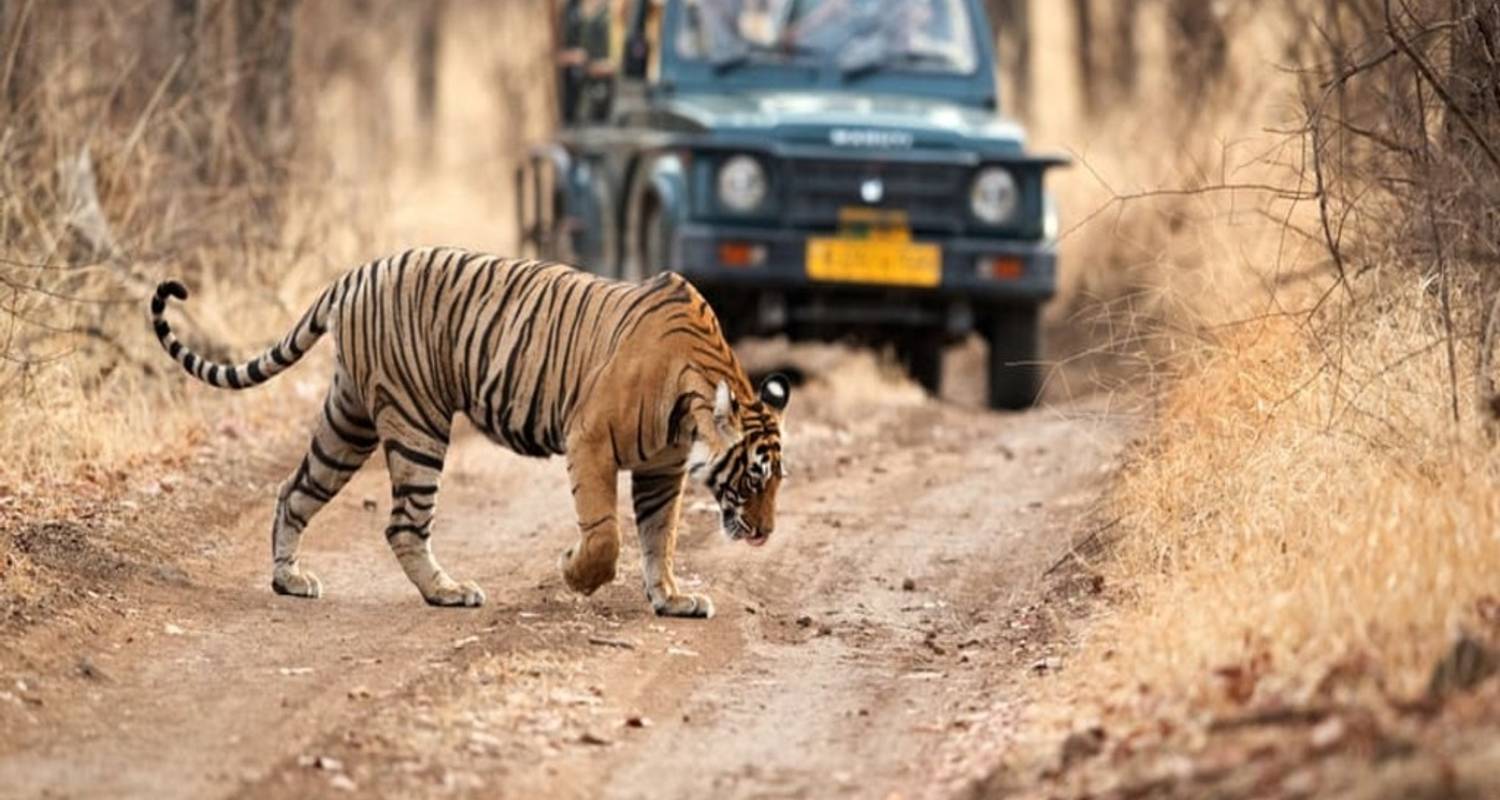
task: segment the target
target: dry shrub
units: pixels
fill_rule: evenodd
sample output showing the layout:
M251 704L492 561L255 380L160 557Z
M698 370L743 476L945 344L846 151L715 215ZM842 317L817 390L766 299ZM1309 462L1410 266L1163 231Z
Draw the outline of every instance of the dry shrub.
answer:
M1456 146L1439 97L1416 89L1422 64L1386 57L1370 76L1369 92L1345 82L1340 102L1328 90L1359 64L1369 64L1401 37L1421 38L1433 58L1448 51L1442 32L1463 29L1432 15L1393 16L1385 28L1376 2L1356 10L1330 6L1337 20L1365 19L1372 41L1325 40L1338 58L1297 71L1305 125L1294 130L1300 159L1266 181L1287 188L1269 195L1295 203L1285 216L1268 207L1261 213L1311 249L1313 280L1294 286L1251 270L1252 280L1204 287L1156 272L1156 289L1165 297L1220 307L1204 318L1233 324L1200 326L1191 339L1176 338L1175 380L1160 408L1156 436L1126 472L1109 502L1125 522L1109 575L1130 601L1100 628L1100 648L1118 654L1106 669L1185 689L1213 689L1212 668L1237 664L1266 673L1265 691L1306 689L1334 663L1360 656L1374 665L1384 691L1414 692L1500 567L1500 504L1492 489L1497 472L1488 414L1459 399L1490 396L1491 248L1461 234L1491 226L1473 148ZM1330 20L1293 3L1280 12L1282 32L1332 27ZM1239 246L1224 240L1196 255L1222 263L1205 271L1245 271Z
M256 416L260 408L286 410L290 384L235 397L193 386L166 360L145 323L145 301L160 278L185 278L194 296L174 318L185 341L213 358L243 358L278 337L333 275L402 246L452 243L506 250L512 152L549 130L546 36L536 35L543 2L414 4L385 0L330 2L47 3L24 0L0 5L0 40L23 44L0 60L0 434L8 456L0 464L0 512L14 519L43 512L75 490L80 473L117 475L191 443L180 432L213 425L221 415ZM417 18L437 12L442 33L435 108L426 116L416 95ZM297 36L287 64L244 43L256 9L292 9ZM317 394L320 377L298 394ZM257 104L250 93L277 95Z
M1101 572L1112 600L1089 625L1073 668L1035 711L1041 730L1098 718L1113 738L1144 730L1192 753L1203 746L1210 722L1250 706L1308 708L1333 701L1385 709L1420 696L1456 633L1500 635L1479 617L1494 598L1500 566L1500 472L1492 418L1496 243L1493 195L1500 173L1419 69L1453 72L1467 50L1448 46L1478 17L1446 18L1450 8L1500 16L1493 2L1395 3L1391 34L1379 0L1330 5L1291 1L1262 5L1232 45L1228 79L1248 88L1227 105L1194 111L1198 127L1172 129L1171 95L1146 100L1103 124L1124 132L1089 159L1107 187L1089 208L1104 208L1068 243L1085 269L1070 286L1077 320L1104 320L1106 337L1124 333L1126 353L1166 378L1149 432L1105 501L1106 519L1119 518L1107 557L1086 567ZM1500 121L1500 71L1485 79L1458 74L1445 87L1455 97L1462 91ZM1056 764L1056 741L1049 738L1039 758ZM1223 191L1235 183L1264 185L1264 191ZM1403 56L1393 37L1411 42L1416 56Z
M1500 575L1500 498L1493 490L1499 471L1489 438L1456 428L1448 409L1443 333L1421 308L1420 287L1372 287L1362 312L1347 321L1342 340L1328 341L1289 321L1272 321L1241 331L1208 354L1200 370L1184 378L1168 395L1157 440L1132 463L1109 500L1125 520L1126 530L1106 571L1112 583L1126 587L1129 602L1099 628L1094 655L1115 651L1100 667L1120 681L1192 688L1211 697L1221 692L1213 669L1250 663L1273 675L1259 691L1299 700L1336 664L1358 657L1375 662L1384 688L1403 697L1419 691L1454 632Z
M1332 269L1314 230L1317 210L1303 176L1306 156L1299 137L1285 132L1301 123L1294 82L1288 75L1267 80L1269 65L1284 59L1294 22L1260 3L1223 3L1221 70L1197 83L1183 74L1177 59L1192 43L1179 41L1167 4L1133 4L1137 77L1132 92L1086 114L1066 53L1071 52L1069 4L1049 4L1039 10L1036 70L1050 102L1035 110L1032 126L1039 147L1065 150L1075 165L1050 177L1061 211L1059 299L1052 306L1061 358L1090 367L1092 381L1108 389L1135 392L1193 367L1200 346L1219 326L1302 307ZM1125 13L1125 4L1094 4L1107 15ZM1114 56L1106 51L1095 56L1108 62Z

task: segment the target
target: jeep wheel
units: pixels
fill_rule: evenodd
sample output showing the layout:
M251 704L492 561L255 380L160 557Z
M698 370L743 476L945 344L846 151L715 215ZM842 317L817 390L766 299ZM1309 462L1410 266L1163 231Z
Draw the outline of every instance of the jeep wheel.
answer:
M1029 407L1037 400L1041 387L1042 378L1040 321L1038 306L1000 306L989 311L985 333L989 344L988 367L988 403L990 408L998 410L1017 410Z
M912 380L934 397L940 396L942 384L943 344L941 336L934 332L911 334L897 345L897 355L901 364Z

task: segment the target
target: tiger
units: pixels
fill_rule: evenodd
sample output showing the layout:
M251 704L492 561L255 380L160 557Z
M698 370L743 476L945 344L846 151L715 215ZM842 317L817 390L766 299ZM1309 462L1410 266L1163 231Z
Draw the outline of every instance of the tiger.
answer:
M336 366L306 454L278 492L272 523L272 590L301 599L322 597L322 583L298 558L306 526L377 449L383 449L393 501L384 535L402 569L428 605L478 608L486 597L475 581L454 579L436 560L431 544L436 497L454 420L462 413L487 439L527 457L566 456L579 534L558 562L567 587L585 596L614 580L621 546L617 510L617 473L629 470L647 600L659 616L708 618L715 612L711 598L678 590L673 565L683 494L690 480L707 488L716 501L723 535L759 547L774 533L776 497L785 476L780 430L792 387L785 375L771 374L753 386L704 297L684 277L668 271L640 284L608 280L559 263L499 256L455 248L419 248L366 263L332 281L279 342L243 364L207 360L179 341L165 317L169 299L187 300L187 288L176 279L160 283L150 301L151 324L162 347L189 375L213 387L240 390L263 384L298 362L325 333L334 334Z

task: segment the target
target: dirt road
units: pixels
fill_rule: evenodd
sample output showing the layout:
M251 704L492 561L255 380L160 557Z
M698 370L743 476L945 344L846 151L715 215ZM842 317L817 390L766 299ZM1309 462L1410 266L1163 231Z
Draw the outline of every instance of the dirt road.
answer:
M383 470L367 468L311 526L305 560L324 580L325 598L313 602L276 597L268 589L267 537L271 487L248 509L217 509L180 538L225 543L196 559L184 580L159 582L123 618L80 643L35 632L22 641L32 674L6 677L0 712L0 797L284 797L296 793L328 796L721 797L934 796L960 785L984 755L977 747L1022 699L1033 664L1049 654L1035 592L1038 577L1088 526L1088 510L1122 447L1126 424L1094 403L1072 401L1022 415L997 415L928 400L863 357L833 352L808 355L810 380L793 398L786 439L792 479L783 491L777 536L759 551L724 540L701 492L690 499L678 568L685 585L713 596L720 614L710 621L657 620L642 597L631 526L619 579L589 599L575 598L562 584L555 562L575 531L563 464L520 459L471 436L454 448L444 480L434 547L452 573L482 584L490 602L480 610L428 609L404 578L381 537L388 495Z

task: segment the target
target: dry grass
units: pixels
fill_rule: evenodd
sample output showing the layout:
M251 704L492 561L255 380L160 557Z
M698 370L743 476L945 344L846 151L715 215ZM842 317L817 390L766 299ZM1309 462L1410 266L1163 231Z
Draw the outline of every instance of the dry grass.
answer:
M326 345L290 375L253 392L222 392L193 382L165 357L147 326L145 300L161 278L183 277L194 294L173 316L182 339L211 357L230 360L247 356L279 337L330 278L359 263L408 246L443 243L507 250L509 243L509 178L518 147L545 134L551 122L544 80L546 36L516 36L536 26L540 2L446 4L437 113L429 128L415 110L413 70L416 5L394 1L300 3L298 40L295 101L301 110L294 150L280 178L253 158L229 107L237 83L254 65L229 54L206 61L191 92L171 92L172 52L135 45L159 39L170 4L97 2L58 5L22 0L3 8L31 8L29 80L19 93L24 113L10 114L0 93L0 443L0 624L55 616L95 585L81 561L30 554L24 533L55 521L81 531L112 558L145 546L156 563L182 557L181 531L136 529L136 505L169 506L158 494L175 483L220 492L220 503L264 502L267 494L245 483L247 471L298 452L328 378ZM94 201L84 202L65 175L88 152ZM229 3L204 3L208 28L222 34ZM264 199L273 184L280 221L266 225ZM233 37L209 35L216 48Z
M1127 522L1113 561L1103 568L1111 582L1126 587L1129 601L1096 635L1094 655L1114 651L1104 667L1120 684L1150 675L1149 680L1221 696L1213 669L1242 664L1270 674L1258 691L1299 698L1336 664L1355 658L1373 658L1385 689L1406 697L1420 691L1458 624L1472 626L1476 600L1495 591L1494 576L1500 573L1500 498L1493 490L1498 473L1494 446L1475 429L1456 427L1449 412L1442 333L1420 309L1431 302L1419 286L1374 288L1348 322L1341 339L1328 341L1288 321L1271 322L1242 331L1206 353L1202 368L1180 381L1165 402L1157 437L1127 471L1110 501Z
M224 164L250 161L228 109L242 61L214 62L192 94L171 94L172 58L142 57L130 46L141 37L158 36L164 8L146 5L37 10L28 29L33 80L21 92L26 113L0 124L0 228L7 232L0 250L0 440L8 442L0 482L0 512L37 512L66 494L75 479L130 471L184 443L183 432L285 406L291 396L316 395L323 378L299 378L240 397L190 385L163 355L145 324L144 301L158 279L183 276L194 292L177 324L189 343L219 358L243 357L277 337L332 275L402 246L437 243L464 244L504 251L509 245L509 177L516 150L549 128L548 98L535 74L545 36L518 47L491 33L535 28L538 4L451 3L444 22L438 114L429 129L417 114L413 98L413 9L391 2L358 12L337 4L302 4L299 27L335 30L332 36L303 37L296 56L297 100L303 108L296 152L278 194L283 225L265 226L256 186L218 175ZM62 174L87 150L97 202L83 205ZM182 164L181 131L196 125L211 132L197 170ZM90 235L107 231L110 246L101 249Z
M1311 169L1301 137L1274 132L1300 127L1297 76L1280 69L1291 24L1271 5L1235 37L1229 92L1202 108L1173 110L1174 96L1151 94L1069 140L1065 124L1050 129L1087 163L1062 183L1066 228L1085 220L1064 243L1066 317L1095 331L1088 351L1109 350L1136 366L1114 385L1153 383L1160 387L1150 428L1101 509L1106 519L1118 518L1110 547L1084 567L1102 576L1108 600L1080 630L1080 649L1034 710L1035 764L1057 768L1057 733L1102 724L1115 762L1203 751L1211 721L1253 707L1305 707L1333 702L1387 710L1422 696L1434 668L1460 630L1485 638L1500 635L1480 611L1494 600L1500 565L1500 465L1483 411L1473 409L1476 314L1463 311L1455 322L1460 420L1455 421L1445 332L1428 242L1345 239L1346 254L1357 253L1361 276L1338 289L1312 197ZM1342 189L1351 202L1381 203L1378 189ZM1455 309L1483 306L1459 294Z

